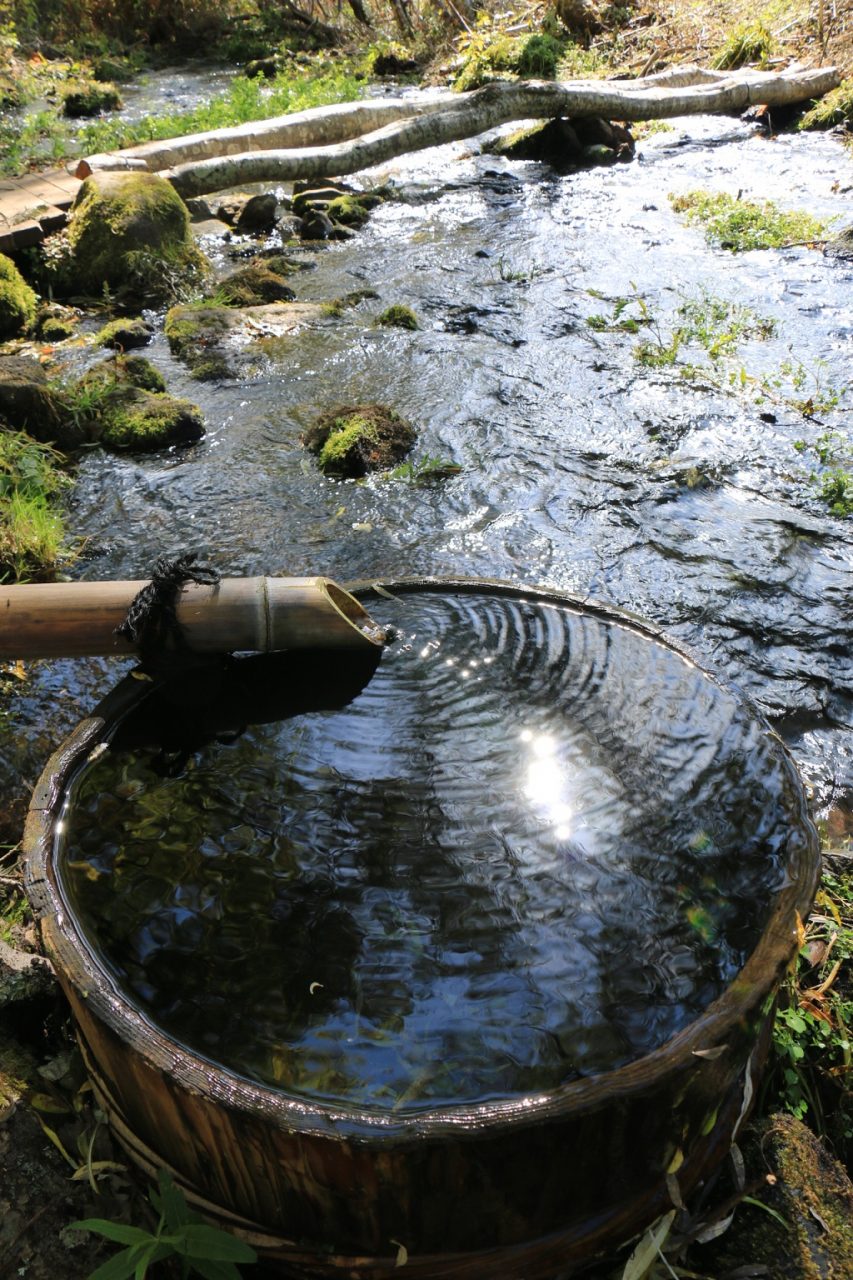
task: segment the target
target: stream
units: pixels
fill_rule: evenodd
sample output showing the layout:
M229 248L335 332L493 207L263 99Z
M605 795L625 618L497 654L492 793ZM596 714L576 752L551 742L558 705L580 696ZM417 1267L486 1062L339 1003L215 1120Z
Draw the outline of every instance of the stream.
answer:
M769 140L735 119L698 117L642 139L635 162L559 176L541 163L504 161L462 143L403 158L357 179L366 186L391 181L397 192L350 241L301 250L317 267L290 279L300 300L331 299L369 287L380 297L301 337L279 358L266 358L241 382L199 383L169 353L160 317L147 355L165 376L170 392L198 402L208 423L206 437L195 446L143 458L92 452L83 459L68 509L68 534L86 542L70 573L81 578L146 577L156 556L198 549L226 575L323 573L342 581L422 574L487 577L558 588L625 608L661 626L752 700L781 733L811 788L816 810L850 809L853 789L853 521L828 515L796 444L832 428L850 442L850 391L834 410L810 421L787 401L842 392L851 370L853 265L806 247L735 254L707 247L701 230L676 216L666 196L700 187L764 199L834 220L834 230L853 222L853 167L840 142L826 135L786 134ZM384 401L412 421L420 434L412 457L441 456L461 465L460 475L426 485L375 476L362 484L324 478L299 441L316 414L340 402ZM34 777L63 734L128 666L105 660L35 664L0 753L0 778ZM633 353L639 340L667 343L681 306L706 294L747 305L777 323L772 337L745 339L714 374L702 348L685 345L675 367L643 367ZM422 326L417 332L372 327L376 314L395 302L412 307ZM640 333L589 327L594 315L642 317ZM203 242L221 270L240 239L216 234ZM780 383L757 403L761 377ZM682 366L693 363L706 370L685 378Z

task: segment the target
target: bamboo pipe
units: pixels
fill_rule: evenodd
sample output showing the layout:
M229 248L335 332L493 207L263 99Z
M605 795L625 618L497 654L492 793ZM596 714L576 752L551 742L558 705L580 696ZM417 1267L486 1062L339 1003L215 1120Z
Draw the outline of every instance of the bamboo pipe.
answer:
M176 611L189 650L201 653L244 651L269 652L287 649L381 647L386 635L354 597L328 578L256 578L224 579L214 586L189 583L180 590ZM136 594L147 584L143 581L78 582L0 586L0 659L17 659L132 654L135 646L115 633Z

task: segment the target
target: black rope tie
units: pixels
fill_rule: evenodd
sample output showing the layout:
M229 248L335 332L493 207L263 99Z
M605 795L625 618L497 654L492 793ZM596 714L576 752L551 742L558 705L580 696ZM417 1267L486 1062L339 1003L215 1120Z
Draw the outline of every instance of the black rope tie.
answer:
M192 552L173 559L163 556L154 563L151 581L137 593L130 605L124 620L115 630L115 634L127 640L137 647L144 665L162 665L168 654L188 650L187 642L176 612L180 590L188 582L212 586L220 581L220 573L210 565L198 562L198 553Z

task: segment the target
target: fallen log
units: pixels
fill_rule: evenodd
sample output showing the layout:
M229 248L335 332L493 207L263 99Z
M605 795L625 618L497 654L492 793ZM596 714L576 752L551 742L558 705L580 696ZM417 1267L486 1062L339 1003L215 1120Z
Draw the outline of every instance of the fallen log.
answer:
M510 113L494 123L564 114L592 114L627 120L648 119L697 112L737 111L757 102L775 106L819 97L840 82L834 67L805 72L796 68L780 73L747 71L721 72L690 66L673 68L638 80L590 81L539 84L506 82L462 95L454 93L332 105L164 141L154 141L111 153L92 155L81 160L76 172L81 179L97 169L161 170L183 171L186 166L230 156L239 158L249 153L325 147L359 138L400 121L447 113L472 111L470 137L480 130L477 114L488 95L497 93ZM317 171L297 173L296 177L337 176L355 169ZM521 114L529 90L539 93L529 116ZM707 89L707 97L691 93L684 97L675 90ZM221 187L200 187L194 194L208 193Z
M841 82L835 67L810 70L794 69L777 73L743 72L715 75L692 71L692 82L684 86L673 77L645 81L497 82L465 95L455 95L431 104L429 112L396 122L344 142L310 147L258 150L188 162L161 172L184 199L244 184L337 177L367 169L407 153L468 138L513 121L571 116L593 116L630 121L705 113L738 113L757 103L776 106L818 98Z

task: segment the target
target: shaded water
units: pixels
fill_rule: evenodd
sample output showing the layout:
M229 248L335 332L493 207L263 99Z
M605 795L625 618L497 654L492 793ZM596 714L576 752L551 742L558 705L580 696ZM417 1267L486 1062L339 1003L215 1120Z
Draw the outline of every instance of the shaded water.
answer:
M151 714L131 715L115 745L77 778L65 816L61 867L75 909L121 985L175 1037L237 1071L308 1097L394 1109L522 1095L621 1065L660 1045L702 1012L732 979L759 938L773 895L805 846L795 787L779 746L732 697L681 656L620 624L522 598L431 593L381 601L372 611L399 631L372 678L348 706L328 706L330 677L315 682L327 707L252 728L227 746L216 740L182 758L138 745ZM278 695L305 681L299 658L261 659L264 719ZM176 718L198 723L202 716L183 704Z

